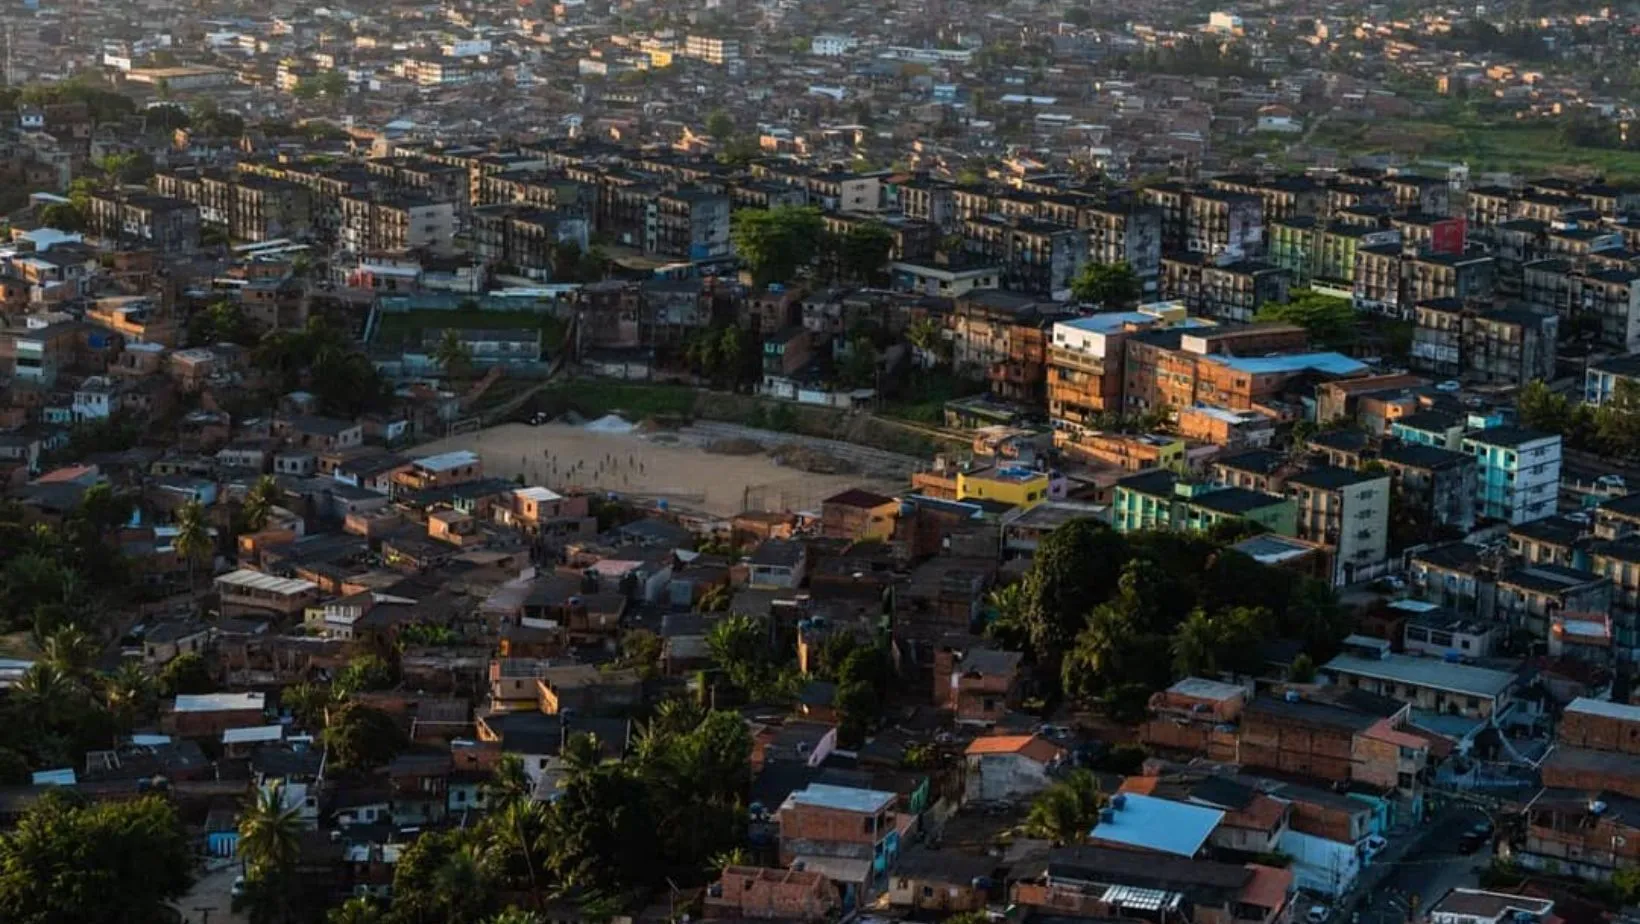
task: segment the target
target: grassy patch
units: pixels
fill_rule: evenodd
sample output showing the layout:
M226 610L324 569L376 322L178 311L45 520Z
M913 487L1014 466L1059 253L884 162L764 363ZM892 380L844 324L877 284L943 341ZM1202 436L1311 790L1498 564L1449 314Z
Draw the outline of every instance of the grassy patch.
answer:
M1536 175L1576 167L1615 180L1640 178L1640 152L1569 145L1555 125L1544 123L1485 120L1465 113L1448 120L1411 120L1380 123L1328 122L1318 130L1312 144L1339 148L1344 153L1392 152L1441 159L1466 161L1475 171L1510 171Z
M538 329L544 332L544 347L554 353L561 346L565 331L565 322L546 314L526 311L436 310L413 310L406 312L380 314L375 339L379 343L396 347L420 345L425 330L439 330L447 328L472 329Z
M923 372L913 374L897 396L884 402L880 412L881 416L927 425L940 426L944 425L944 405L950 400L970 396L985 391L985 384L956 376L946 372Z
M650 417L692 417L698 393L688 386L613 382L585 379L577 379L556 384L542 391L535 399L535 409L552 414L559 414L570 410L589 418L615 413L634 421Z

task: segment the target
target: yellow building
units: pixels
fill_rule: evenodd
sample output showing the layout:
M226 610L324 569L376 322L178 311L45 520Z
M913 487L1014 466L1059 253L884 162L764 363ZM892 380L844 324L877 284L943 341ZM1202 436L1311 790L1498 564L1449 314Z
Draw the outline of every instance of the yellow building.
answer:
M1028 509L1048 499L1050 481L1048 473L1021 467L1004 465L957 472L957 499L990 501Z

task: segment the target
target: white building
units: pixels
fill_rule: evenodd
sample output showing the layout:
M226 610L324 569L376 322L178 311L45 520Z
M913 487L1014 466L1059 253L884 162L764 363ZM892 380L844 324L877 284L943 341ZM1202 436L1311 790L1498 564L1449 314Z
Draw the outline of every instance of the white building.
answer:
M1561 469L1562 443L1561 436L1517 427L1494 427L1467 435L1462 442L1462 451L1475 457L1478 468L1476 483L1476 512L1479 517L1503 521L1515 525L1548 517L1556 513Z
M1323 545L1333 551L1333 584L1341 586L1376 576L1384 568L1387 556L1390 482L1389 475L1375 475L1334 467L1320 467L1293 475L1286 481L1285 494L1297 505L1297 538Z
M858 46L858 40L850 36L834 34L822 34L814 37L811 42L811 53L820 56L841 56L852 50Z
M721 66L741 57L740 42L736 39L727 39L713 36L689 35L685 41L684 56L701 60L711 64Z
M104 376L92 376L84 380L76 389L73 396L72 412L75 422L106 420L119 410L119 392L113 380Z

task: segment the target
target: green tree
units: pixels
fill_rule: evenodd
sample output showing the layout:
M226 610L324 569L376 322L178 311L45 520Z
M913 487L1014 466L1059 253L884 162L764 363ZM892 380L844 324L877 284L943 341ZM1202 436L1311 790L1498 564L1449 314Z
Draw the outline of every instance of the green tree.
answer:
M1293 661L1288 672L1290 680L1295 683L1311 683L1316 677L1316 664L1313 658L1306 653L1300 653Z
M1143 293L1142 283L1130 265L1124 261L1109 264L1087 263L1071 283L1071 295L1080 302L1095 304L1107 309L1125 309L1137 304Z
M332 760L340 767L369 769L385 765L403 749L406 743L404 732L393 718L382 711L357 703L347 703L336 710L331 723L324 733L324 739Z
M71 921L86 924L153 924L173 918L166 905L184 895L192 882L193 857L188 836L172 807L160 797L148 796L133 801L87 804L70 791L60 789L45 793L24 814L14 830L0 836L0 908L9 924L57 924Z
M397 682L397 672L392 664L378 654L366 653L354 657L336 677L333 686L333 697L338 700L346 699L356 692L376 691L392 688Z
M630 768L612 762L569 776L556 804L558 842L550 863L564 885L594 893L615 895L641 884L653 881L659 858L656 815L649 788Z
M391 921L395 924L462 924L483 919L493 910L494 900L493 882L487 874L487 865L479 859L484 845L478 840L481 831L452 829L425 833L404 850L393 870L393 897Z
M784 206L769 210L746 209L735 212L730 235L736 252L751 272L758 285L793 280L800 270L809 266L818 253L823 230L823 223L819 209L807 207Z
M292 92L293 96L300 101L309 102L317 98L321 90L319 82L316 78L304 77L297 80Z
M1107 525L1091 519L1078 519L1057 528L1042 541L1022 582L1022 605L1019 616L1028 643L1039 664L1048 669L1050 677L1054 676L1062 653L1069 650L1088 614L1107 597L1116 580L1126 556L1123 538Z
M238 828L238 854L246 863L249 876L259 878L288 875L299 856L302 825L298 803L286 804L283 787L271 784L260 790L243 813Z
M341 905L330 910L326 917L326 924L388 924L389 920L388 911L373 897L351 897Z
M721 619L707 631L706 642L714 663L734 687L749 693L765 684L773 667L769 656L769 631L762 621L750 616L736 613Z
M735 134L736 126L733 118L725 109L719 108L713 110L706 119L705 127L708 134L714 139L720 142L728 141Z
M129 732L140 718L150 716L156 705L155 686L153 681L137 661L122 661L116 670L103 682L102 689L105 707L121 732Z
M636 670L642 680L651 680L659 675L661 662L664 651L664 642L655 632L645 629L633 629L624 632L620 640L621 652L621 664Z
M1567 396L1552 390L1543 380L1533 380L1521 388L1516 397L1517 418L1522 426L1552 433L1563 433L1568 429L1573 416L1571 403Z
M507 753L502 755L492 773L492 777L485 790L486 805L493 810L499 810L529 798L531 786L520 755L513 753Z
M282 499L282 492L276 480L270 475L264 475L257 480L247 494L242 512L246 531L255 532L265 528L274 510Z
M1320 294L1308 289L1293 293L1288 302L1267 304L1256 315L1257 321L1286 323L1303 327L1318 345L1335 349L1347 347L1357 339L1357 315L1349 300Z
M329 99L334 100L339 100L346 94L348 87L346 76L339 70L327 70L317 78L319 92Z
M58 202L40 208L39 219L43 226L69 232L80 232L86 230L86 223L83 211L72 203Z
M885 226L875 222L854 225L840 235L836 235L830 242L836 253L836 263L841 276L846 280L866 285L874 285L883 281L894 243L893 233Z
M214 554L214 541L207 523L203 505L197 501L190 501L179 509L176 522L177 533L173 541L177 553L184 558L188 568L188 581L190 592L196 591L196 566L202 561L209 561Z
M66 677L78 681L83 680L90 672L94 661L102 651L96 640L72 623L58 629L45 640L42 653L44 661L52 665Z
M458 331L454 329L445 329L433 359L438 363L445 376L453 378L463 378L472 374L473 360L471 351L461 339Z
M325 723L325 712L332 700L330 691L318 685L304 682L285 688L281 695L281 702L300 726L307 729L321 729Z
M1050 786L1034 799L1022 827L1027 836L1049 840L1060 847L1085 843L1098 818L1098 814L1108 800L1094 774L1087 770L1078 769L1071 772L1065 779Z
M197 653L190 652L179 655L170 661L160 672L159 681L162 694L170 698L180 695L198 695L214 692L216 686L205 660Z

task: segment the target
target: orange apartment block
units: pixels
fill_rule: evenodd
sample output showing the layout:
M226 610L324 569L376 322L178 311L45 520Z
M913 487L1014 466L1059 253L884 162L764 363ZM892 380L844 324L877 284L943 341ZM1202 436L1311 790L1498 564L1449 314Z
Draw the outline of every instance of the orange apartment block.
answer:
M708 886L703 902L707 919L740 919L794 921L819 921L829 918L841 905L841 897L836 887L821 872L741 866L730 866L725 868L718 882Z
M1146 332L1134 335L1126 341L1124 379L1125 405L1132 410L1167 406L1183 408L1202 403L1234 410L1249 410L1265 402L1294 377L1320 367L1323 371L1340 367L1355 375L1366 369L1359 363L1330 362L1332 354L1305 354L1309 339L1304 328L1285 324L1254 324L1246 326ZM1270 362L1271 354L1290 355L1291 362ZM1266 362L1256 362L1247 358L1266 358Z

